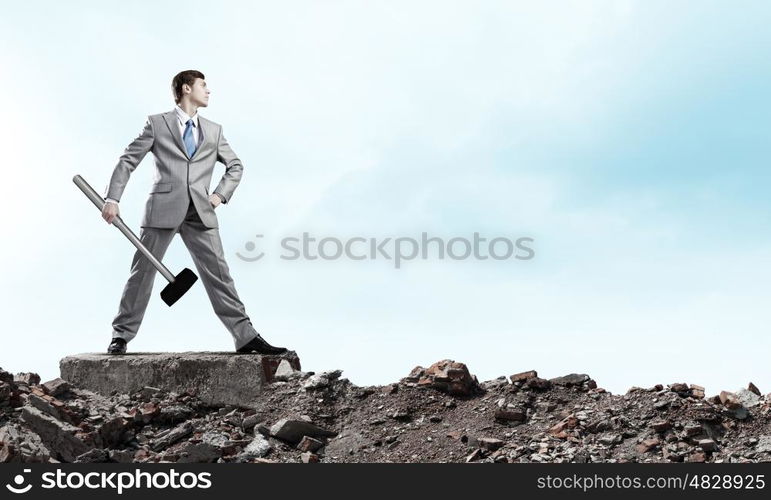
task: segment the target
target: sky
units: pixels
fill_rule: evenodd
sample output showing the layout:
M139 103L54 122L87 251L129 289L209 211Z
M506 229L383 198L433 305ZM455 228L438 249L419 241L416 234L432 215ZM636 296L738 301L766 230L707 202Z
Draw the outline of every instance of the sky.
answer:
M253 325L270 343L296 350L305 371L339 370L356 385L387 384L444 358L464 362L480 381L533 369L543 378L586 372L609 392L681 382L703 385L708 395L756 384L763 393L771 392L771 289L771 227L768 166L771 71L771 7L766 2L668 1L594 1L522 2L386 1L270 2L19 2L5 7L0 22L0 94L4 98L0 128L6 208L0 257L1 368L55 378L64 355L105 351L135 250L71 182L79 173L102 195L118 158L151 115L173 109L170 81L179 70L200 69L212 93L203 115L219 124L244 166L243 179L228 204L216 208L230 272ZM281 240L307 234L319 238L438 238L532 238L532 259L412 259L396 267L390 259L282 260ZM213 311L202 286L196 286L171 308L159 299L165 280L157 275L152 299L130 351L233 351L233 340ZM121 216L137 234L155 166L150 154L134 172L121 200ZM163 260L174 273L194 263L177 236ZM253 263L237 257L260 251L266 255ZM212 189L225 171L215 165Z

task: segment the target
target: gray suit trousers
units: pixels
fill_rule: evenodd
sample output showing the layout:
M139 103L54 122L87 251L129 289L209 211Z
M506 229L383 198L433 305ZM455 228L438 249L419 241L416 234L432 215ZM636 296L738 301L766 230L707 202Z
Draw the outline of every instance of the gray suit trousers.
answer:
M157 259L162 259L175 234L178 232L194 261L199 277L212 304L214 311L233 337L236 349L240 348L254 338L257 334L237 293L226 262L218 228L207 228L201 220L191 199L186 215L179 227L167 229L163 228L141 227L140 240ZM128 342L136 336L149 302L157 270L143 254L137 250L132 261L130 275L122 294L118 312L113 321L113 338L122 338Z

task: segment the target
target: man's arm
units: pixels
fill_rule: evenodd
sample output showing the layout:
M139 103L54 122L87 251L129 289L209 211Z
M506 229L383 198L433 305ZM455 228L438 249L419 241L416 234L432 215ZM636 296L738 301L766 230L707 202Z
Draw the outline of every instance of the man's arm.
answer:
M129 144L124 151L115 167L111 177L105 197L118 202L120 199L131 174L149 151L152 147L154 140L154 134L152 120L148 117L147 121L140 135Z
M226 171L214 191L222 200L223 203L227 203L231 198L242 177L243 167L240 160L233 151L229 145L222 132L221 126L218 139L217 160L225 165Z

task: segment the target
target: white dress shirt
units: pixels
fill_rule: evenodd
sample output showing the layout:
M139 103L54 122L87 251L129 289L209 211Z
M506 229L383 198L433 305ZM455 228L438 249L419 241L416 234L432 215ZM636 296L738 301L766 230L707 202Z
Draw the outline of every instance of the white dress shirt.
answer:
M197 111L192 117L189 115L177 105L174 110L176 114L178 127L180 135L184 145L184 132L186 128L188 120L193 119L193 124L192 131L193 139L196 145L196 149L200 147L203 139L202 133L200 131ZM105 202L110 202L118 204L118 201L110 198L105 198Z
M200 132L197 112L191 117L177 105L174 109L176 113L179 131L184 145L184 132L186 128L187 121L191 119L193 120L193 126L192 131L194 142L197 145L196 148L200 147L202 136Z

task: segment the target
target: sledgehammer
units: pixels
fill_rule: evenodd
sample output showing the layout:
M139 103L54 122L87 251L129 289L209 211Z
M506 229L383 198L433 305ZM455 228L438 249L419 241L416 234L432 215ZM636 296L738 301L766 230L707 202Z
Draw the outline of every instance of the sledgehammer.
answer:
M197 275L189 269L185 267L176 277L142 244L140 240L126 225L118 215L111 221L128 239L152 264L166 279L169 283L160 293L162 299L168 306L172 305L187 292L198 279ZM101 212L106 201L79 175L75 175L72 180L80 189L94 204Z

